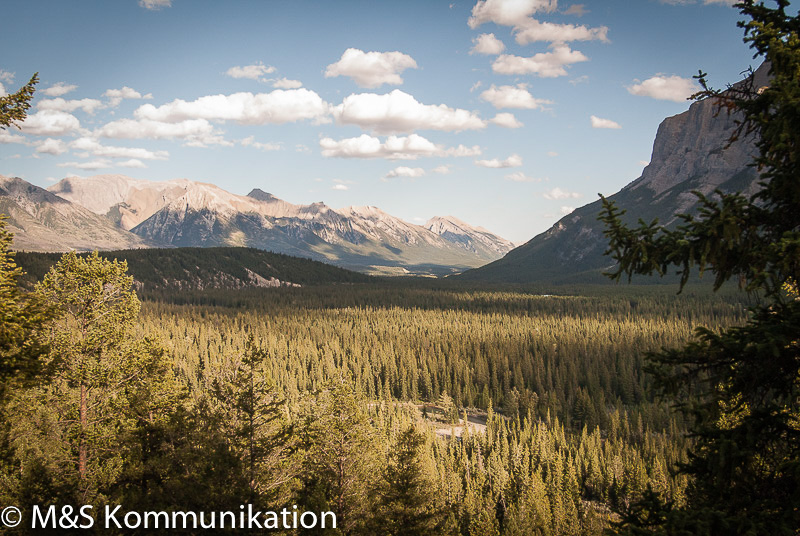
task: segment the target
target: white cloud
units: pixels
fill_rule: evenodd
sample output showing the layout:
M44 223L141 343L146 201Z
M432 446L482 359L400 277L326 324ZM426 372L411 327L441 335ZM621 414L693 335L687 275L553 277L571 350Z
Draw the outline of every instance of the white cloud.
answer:
M130 159L125 161L115 163L115 165L119 167L134 168L145 168L147 167L144 163L137 159Z
M68 113L55 110L41 110L27 117L21 124L21 130L28 134L47 136L59 136L67 134L80 129L80 122L76 117Z
M599 129L620 129L622 128L620 124L612 120L596 117L598 116L591 115L590 119L592 128Z
M516 172L505 176L505 179L515 182L540 182L545 179L539 178L530 177L521 172Z
M166 7L171 7L171 0L139 0L139 5L144 8L150 10L159 10Z
M107 168L111 167L112 165L110 161L102 159L98 160L83 162L66 162L57 164L58 167L64 167L81 169L86 170L95 170Z
M280 78L282 79L275 80L272 85L276 88L281 89L297 89L303 86L302 82L298 80L292 80L285 78Z
M152 151L142 148L111 146L104 146L94 139L86 137L82 137L72 141L69 145L73 150L83 151L96 157L113 158L125 158L141 160L166 160L169 156L169 152L162 150L156 151Z
M27 140L25 136L18 135L9 133L8 130L0 129L0 144L18 143L19 144L27 144Z
M339 191L346 191L350 188L347 185L343 184L335 184L331 189Z
M399 90L382 95L369 93L353 94L345 98L341 104L333 108L333 114L339 123L357 125L363 129L382 134L409 132L419 129L450 131L475 130L484 128L488 124L475 113L461 109L453 109L443 104L437 105L426 105L419 102L412 96Z
M505 112L503 113L498 113L494 118L490 120L491 123L507 128L519 128L524 126L514 115L510 113Z
M441 165L436 167L431 170L433 173L440 174L444 175L452 173L452 168L448 165Z
M563 13L567 15L574 15L580 17L590 12L586 9L584 4L573 4L566 10Z
M556 157L558 156L558 152L554 151L548 151L547 154L547 156L552 157Z
M42 94L52 97L59 97L77 89L78 85L69 85L64 82L59 82L48 88L41 90Z
M348 48L338 62L328 65L325 74L326 78L341 76L347 76L354 80L357 85L367 88L375 88L384 84L399 85L403 83L400 73L409 68L417 68L417 63L412 57L397 51L391 52L367 52L354 48Z
M518 154L513 154L502 161L498 159L484 160L476 160L474 164L481 167L494 168L501 168L518 167L522 165L522 159Z
M423 168L412 168L404 166L400 166L390 171L390 172L385 175L386 178L402 177L406 177L413 178L424 176L426 173Z
M567 215L571 213L575 210L575 207L565 206L561 206L560 209L560 213L563 215Z
M629 93L639 96L644 96L662 100L667 100L675 102L684 102L694 93L700 89L694 80L680 77L676 75L668 76L658 74L642 82L636 80L635 84L627 88Z
M488 89L481 93L480 98L490 103L496 108L536 109L541 107L546 104L552 104L552 101L534 98L527 89L527 84L522 83L515 86L509 86L509 85L497 87L493 85Z
M125 86L120 89L109 89L102 95L109 98L109 106L113 108L118 106L123 99L151 99L153 98L152 94L147 94L143 95L139 92L129 87Z
M248 92L235 93L230 95L213 95L201 97L191 102L178 99L158 107L148 104L140 106L135 112L135 116L139 119L170 123L175 123L188 120L202 119L212 121L235 121L240 124L256 125L261 124L279 124L306 119L320 118L328 113L329 106L316 92L302 88L290 90L273 90L272 92L255 94Z
M506 48L503 42L496 38L492 32L488 34L481 34L477 37L473 39L474 47L470 50L470 54L497 55L502 53Z
M604 42L608 42L608 27L603 26L595 28L590 28L584 25L561 24L546 22L542 22L534 19L530 19L520 26L515 29L516 41L522 45L542 41L554 43L562 43L574 41L587 41L596 40Z
M359 137L340 140L324 138L319 141L323 156L327 157L350 158L385 158L391 160L414 160L420 157L443 156L473 156L480 155L481 151L479 147L475 146L471 148L461 145L449 148L435 144L423 137L413 133L407 137L389 136L384 143L379 138L363 134Z
M650 163L650 161L644 160L640 160L639 163L641 166L645 167L649 165Z
M281 144L277 143L268 143L256 142L254 136L250 136L239 141L242 146L251 146L257 149L265 151L273 151L282 150Z
M589 60L581 51L573 51L567 44L555 44L550 47L552 52L538 53L531 57L523 57L512 55L501 55L491 64L494 73L512 75L535 74L541 77L550 78L568 75L565 66Z
M35 152L38 153L54 155L59 155L65 153L67 150L66 144L60 139L48 138L37 144Z
M2 81L10 84L14 82L15 76L15 74L11 72L0 69L0 81Z
M1 82L0 85L0 97L6 96L7 94L7 93L3 84Z
M492 22L499 25L512 26L518 26L524 24L535 12L551 12L557 8L557 0L479 0L473 8L471 16L468 21L470 28L474 29L482 24Z
M40 110L53 110L67 112L72 112L79 109L89 114L93 114L98 109L102 107L102 103L100 100L87 98L76 100L66 100L62 98L55 98L39 101L36 106Z
M474 83L470 90L471 93L480 88L481 86L482 88L482 81L476 81L478 82Z
M130 119L121 119L107 124L98 129L96 134L103 137L114 138L143 139L182 139L190 146L201 147L214 144L231 146L230 142L225 141L220 135L215 132L213 127L206 119L198 119L188 120L176 123L167 123L143 119L138 120Z
M565 191L557 187L543 194L544 199L554 200L573 198L577 198L581 197L581 193Z
M228 69L225 74L230 77L237 79L243 79L260 80L263 75L275 72L275 67L271 66L266 66L261 62L256 64L244 66L235 66Z

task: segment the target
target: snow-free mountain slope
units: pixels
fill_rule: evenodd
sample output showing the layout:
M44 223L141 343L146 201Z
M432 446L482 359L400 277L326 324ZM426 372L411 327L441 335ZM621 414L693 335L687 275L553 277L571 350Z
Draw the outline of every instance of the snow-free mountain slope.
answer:
M640 218L648 222L658 219L661 224L669 225L677 223L676 214L690 211L696 206L697 198L692 192L696 190L711 196L716 188L728 192L741 191L747 194L756 193L760 176L750 164L757 151L752 137L744 137L729 146L729 140L737 128L736 117L720 111L713 100L705 100L692 104L687 111L664 120L659 127L655 138L651 160L640 177L609 198L626 211L623 220L634 225ZM505 257L478 269L466 272L460 277L470 280L517 282L575 279L577 273L590 272L586 277L595 277L599 271L613 268L613 259L604 255L608 244L603 234L603 224L596 219L602 208L599 200L582 207L561 219L547 231L508 253ZM754 75L756 88L767 84L767 68L763 64Z
M40 251L55 251L152 247L156 244L149 240L129 232L117 226L106 218L22 179L0 175L0 213L7 215L7 229L14 234L12 247L17 250Z
M511 243L483 229L473 227L454 218L435 218L425 226L408 223L373 206L351 207L336 210L321 202L296 206L260 189L254 189L246 196L230 193L215 185L182 179L158 183L116 175L100 175L84 179L70 177L51 187L52 191L116 222L121 226L150 241L173 246L246 246L326 261L346 267L376 273L448 274L484 264L498 258L511 249Z

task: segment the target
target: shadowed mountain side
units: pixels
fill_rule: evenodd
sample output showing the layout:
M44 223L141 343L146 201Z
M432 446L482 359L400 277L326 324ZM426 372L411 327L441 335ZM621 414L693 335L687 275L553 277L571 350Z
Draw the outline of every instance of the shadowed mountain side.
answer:
M213 288L236 289L255 287L272 287L340 283L357 283L371 281L369 276L311 260L272 253L252 248L214 247L203 248L145 249L100 252L102 257L128 261L128 272L135 278L137 289L149 291L164 289L183 290L200 290ZM41 278L61 256L54 253L36 253L18 252L16 256L17 263L27 272L22 283L28 287Z
M741 139L727 147L728 141L737 128L736 117L723 112L717 114L717 105L710 100L693 103L687 111L664 120L659 127L654 143L651 161L640 177L609 198L626 211L622 221L635 224L640 218L649 223L656 218L663 225L675 225L678 221L675 214L695 211L697 198L692 192L696 190L708 196L718 189L727 192L741 191L748 195L757 192L759 175L750 164L757 152L753 138ZM602 254L607 250L607 241L603 234L604 226L597 218L602 208L599 200L579 208L561 219L547 231L508 253L505 257L480 268L465 272L458 277L467 280L526 283L540 281L598 282L602 280L599 272L613 268L614 260ZM757 88L767 83L766 67L762 65L755 74Z

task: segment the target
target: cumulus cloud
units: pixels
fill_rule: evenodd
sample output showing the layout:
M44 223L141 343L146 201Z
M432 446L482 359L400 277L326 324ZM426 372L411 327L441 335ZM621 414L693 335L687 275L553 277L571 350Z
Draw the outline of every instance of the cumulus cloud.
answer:
M5 82L10 84L14 82L15 76L15 74L11 72L0 69L0 81Z
M491 22L499 25L510 26L519 26L525 23L535 12L553 12L557 6L557 0L479 0L473 8L471 16L468 21L470 28L474 29L483 24Z
M482 154L479 146L469 147L461 146L446 148L442 145L438 145L417 134L412 134L406 137L390 136L383 143L379 138L363 134L359 137L340 140L325 137L319 141L323 156L327 157L350 158L383 158L391 160L414 160L421 157L442 156L474 156Z
M514 115L510 113L505 112L503 113L498 113L494 118L490 120L491 123L507 128L519 128L524 126Z
M263 75L275 72L275 67L271 66L266 66L261 62L256 64L244 66L235 66L228 69L225 74L230 77L237 79L245 79L258 80L262 79Z
M452 173L452 168L448 165L441 165L436 167L431 170L433 173L446 175Z
M592 128L601 129L620 129L622 128L620 124L612 120L596 117L598 116L591 115L590 119Z
M101 100L87 98L76 100L66 100L62 98L56 98L39 101L36 107L40 110L51 110L67 112L71 112L80 109L86 113L91 114L103 106Z
M69 145L73 150L82 151L90 155L107 158L125 158L143 160L166 160L169 156L169 152L162 150L156 151L152 151L142 148L129 147L109 146L102 145L95 139L87 137L81 137L71 142Z
M424 176L426 173L423 168L412 168L404 166L400 166L390 171L390 172L385 175L386 178L405 177L414 178Z
M65 135L80 129L80 122L76 117L68 113L56 110L41 110L29 116L21 123L21 130L27 134L47 136L60 136Z
M488 122L481 119L476 113L461 109L453 109L443 104L437 105L426 105L419 102L412 96L399 90L382 95L369 93L353 94L345 98L341 104L333 108L333 115L339 123L356 125L366 130L370 130L380 134L408 132L419 129L451 131L475 130L484 128Z
M279 124L306 119L320 118L328 113L329 106L316 92L302 88L291 90L275 90L269 93L256 94L245 92L223 95L204 96L190 102L178 99L158 107L148 104L140 106L134 114L138 119L170 123L201 119L212 121L223 121L230 120L242 124L256 125L261 124Z
M628 92L634 95L650 97L656 99L677 102L684 102L694 93L700 89L694 80L680 77L676 75L668 76L659 74L641 82L637 79L635 84L627 88Z
M488 34L481 34L477 37L473 39L474 47L470 50L470 54L497 55L501 54L506 48L503 42L496 38L492 32Z
M534 19L530 19L521 26L515 28L516 40L521 45L542 41L554 43L562 43L574 41L588 41L597 40L603 42L608 42L608 27L603 26L595 28L590 28L584 25L561 24L546 22L542 22Z
M544 193L543 196L545 199L552 200L564 199L573 198L577 198L581 197L581 193L565 191L557 187L549 191Z
M563 215L567 215L571 213L575 210L575 207L565 206L561 206L560 209L560 213Z
M540 182L545 179L539 178L530 177L521 172L516 172L505 176L506 179L515 182Z
M220 135L215 132L213 127L206 119L197 119L187 120L176 123L168 123L144 119L122 119L108 123L96 131L96 135L111 138L144 139L183 139L188 146L201 147L214 144L230 146L230 142L225 141Z
M522 165L522 159L518 154L513 154L504 160L495 159L487 160L476 160L474 164L481 167L494 168L501 168L518 167Z
M496 108L536 109L541 107L546 104L551 104L551 101L534 98L531 93L527 90L527 84L522 83L515 86L508 85L497 87L493 85L488 89L481 93L480 98L485 101L490 103Z
M538 53L531 57L523 57L505 54L498 57L492 64L493 71L499 74L516 75L535 74L544 78L551 78L567 75L566 66L576 63L588 61L587 57L579 51L571 50L567 44L553 44L550 52Z
M28 140L23 136L9 133L8 130L0 129L0 144L7 144L11 143L26 144Z
M47 138L37 144L35 152L43 154L58 155L65 153L68 150L66 145L61 139Z
M325 74L326 78L341 76L351 77L359 87L375 88L384 84L399 85L403 83L400 73L409 68L417 68L417 62L410 56L397 51L389 52L367 52L354 48L348 48L338 62L328 65Z
M292 80L285 78L280 78L282 79L275 80L272 85L276 88L281 89L297 89L303 86L302 82L297 80Z
M566 10L563 13L567 15L574 15L580 17L590 12L586 9L584 4L573 4Z
M129 87L125 86L120 89L108 89L102 96L109 98L109 106L113 108L118 106L122 101L124 99L151 99L153 98L152 94L147 94L143 95L139 92Z
M62 167L75 168L85 170L95 170L107 168L111 167L112 165L110 161L101 159L102 160L98 160L83 162L65 162L57 164L58 167Z
M171 7L171 0L139 0L139 5L144 8L150 10L159 10L166 7Z
M41 90L42 94L52 97L59 97L77 89L78 85L71 85L64 82L59 82L48 88Z
M257 149L265 151L275 151L283 149L280 143L268 143L256 142L254 136L250 136L239 141L242 146L251 146Z
M330 189L341 191L345 191L349 189L349 188L347 185L343 184L336 184Z

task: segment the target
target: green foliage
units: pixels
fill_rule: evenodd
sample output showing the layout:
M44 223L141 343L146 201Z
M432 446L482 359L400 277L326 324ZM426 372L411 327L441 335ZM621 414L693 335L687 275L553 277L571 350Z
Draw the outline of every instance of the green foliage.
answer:
M215 419L242 466L249 489L249 496L243 499L256 504L288 504L290 493L298 472L294 433L288 423L288 410L285 399L279 395L269 378L269 372L265 365L270 356L258 346L250 335L244 354L238 362L222 372L222 376L214 379L211 388L211 394L216 412Z
M125 274L126 264L106 261L96 254L84 259L69 252L45 277L35 292L59 313L47 326L50 351L45 360L45 383L17 392L9 407L17 417L12 426L13 447L22 470L31 465L43 468L54 482L65 482L74 487L74 498L81 501L106 498L104 494L121 476L126 456L125 439L141 428L155 425L161 415L174 404L175 387L171 382L171 372L157 343L147 339L137 339L132 333L139 311L139 303L132 289L132 278Z
M38 73L35 73L31 78L27 84L14 93L0 97L0 129L4 129L9 126L18 126L17 123L25 120L35 90L35 86L38 82Z
M752 309L752 316L745 326L720 331L698 329L696 341L683 348L653 355L650 368L667 394L674 397L683 413L691 417L694 444L688 462L680 466L683 473L692 476L685 505L670 510L668 514L655 513L651 505L627 520L628 533L636 533L646 526L660 525L669 533L714 534L795 534L800 522L800 347L800 305L784 289L798 280L800 261L800 150L798 143L800 119L800 18L786 14L789 1L778 0L774 8L748 0L736 5L749 20L739 23L745 31L745 40L766 63L770 76L767 86L756 87L755 76L722 92L707 87L702 72L699 77L704 89L696 97L713 99L740 119L737 136L756 136L759 154L754 163L762 174L761 190L751 197L717 192L718 201L700 196L701 210L697 216L682 215L683 224L672 231L644 221L632 230L619 221L620 212L606 201L602 218L608 226L609 251L620 264L613 276L664 273L670 265L678 267L683 288L693 267L713 272L717 289L730 278L738 278L749 291L763 293L764 300Z
M410 426L399 435L389 452L388 463L383 473L385 490L380 495L377 526L376 531L389 536L423 536L436 534L439 523L443 520L443 512L436 510L433 494L434 483L425 472L421 452L426 439L414 426Z
M2 401L6 389L21 380L28 379L36 372L40 357L46 350L46 342L40 328L51 316L52 312L38 296L22 292L18 286L18 281L22 275L22 270L15 265L14 253L10 250L12 235L5 228L5 219L0 216L0 401Z

